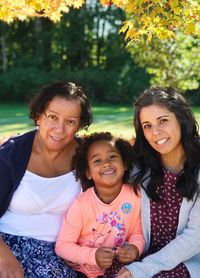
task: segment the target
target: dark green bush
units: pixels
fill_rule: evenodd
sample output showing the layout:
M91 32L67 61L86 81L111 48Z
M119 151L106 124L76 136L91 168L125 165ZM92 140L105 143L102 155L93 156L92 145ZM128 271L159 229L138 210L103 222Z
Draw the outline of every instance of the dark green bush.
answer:
M57 70L47 73L38 67L34 67L29 65L25 66L18 65L18 66L1 75L0 76L0 82L1 86L0 95L1 102L8 101L15 102L26 101L43 85L49 82L65 79L77 83L83 87L92 101L98 103L123 104L132 102L135 96L137 96L144 88L148 87L148 77L144 70L127 66L117 70L103 70L97 67L83 69L81 70L71 70L67 69Z
M0 75L0 82L1 86L0 95L1 102L20 102L27 101L30 97L41 85L49 81L49 75L41 70L37 68L31 67L14 67L16 68L12 69L6 73Z

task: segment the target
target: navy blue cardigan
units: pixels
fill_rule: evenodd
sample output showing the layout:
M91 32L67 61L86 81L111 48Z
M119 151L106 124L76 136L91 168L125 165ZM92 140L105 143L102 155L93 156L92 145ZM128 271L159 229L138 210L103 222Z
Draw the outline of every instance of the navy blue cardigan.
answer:
M3 144L0 148L0 218L4 214L7 209L9 205L14 192L18 187L23 176L27 168L27 167L31 153L33 143L36 132L36 129L19 136L11 138Z

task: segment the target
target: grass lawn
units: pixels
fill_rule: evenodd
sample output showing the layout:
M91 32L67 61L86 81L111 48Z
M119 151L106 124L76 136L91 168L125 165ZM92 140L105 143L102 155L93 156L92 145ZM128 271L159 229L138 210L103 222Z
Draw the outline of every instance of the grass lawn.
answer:
M89 127L88 134L97 131L110 131L116 135L121 136L128 138L132 138L134 133L132 125L133 112L132 107L124 106L125 107L119 106L102 106L93 106L92 110L93 112L93 124ZM7 136L15 134L20 134L26 131L30 130L34 127L32 122L28 116L28 106L21 104L0 104L0 136ZM84 130L79 133L82 134L87 133Z
M133 111L132 106L122 106L102 105L96 106L94 105L92 109L94 118L93 123L89 129L87 133L91 133L95 131L109 131L118 136L121 136L125 138L130 139L134 136L133 121ZM0 104L0 137L23 133L24 132L30 130L34 127L32 121L28 117L28 106L21 104ZM200 126L200 107L194 107L193 110L197 121ZM85 131L82 131L80 133L84 135Z

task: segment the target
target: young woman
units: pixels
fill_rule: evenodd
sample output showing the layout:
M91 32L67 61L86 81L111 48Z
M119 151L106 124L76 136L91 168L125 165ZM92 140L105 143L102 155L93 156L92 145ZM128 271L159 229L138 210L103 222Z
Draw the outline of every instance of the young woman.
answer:
M69 261L76 270L78 277L88 277L92 278L104 275L103 277L114 277L123 264L133 262L143 252L144 240L141 228L140 209L140 196L136 194L137 190L137 186L133 187L127 183L130 171L132 167L132 147L126 140L115 138L108 132L106 133L95 133L86 138L81 146L76 153L74 162L76 177L81 179L83 188L88 190L80 195L73 203L65 217L56 244L56 253L64 259Z
M136 138L134 146L135 169L133 170L132 177L134 183L140 183L142 190L142 223L146 244L145 251L140 262L135 262L127 266L120 271L117 276L119 278L148 278L152 277L161 278L173 278L177 277L184 278L198 278L200 274L200 219L199 215L200 209L199 183L200 151L200 140L197 124L190 108L183 97L174 90L169 88L161 88L157 87L145 91L135 104L135 116L134 121L136 134Z
M76 149L79 145L78 141L75 135L80 128L87 128L91 122L91 112L89 102L82 88L70 82L63 81L45 85L36 97L35 96L30 105L30 116L34 121L37 129L11 139L4 143L0 149L0 231L1 235L0 244L0 277L11 278L20 278L24 277L31 278L55 278L76 277L75 272L64 263L54 252L54 245L61 223L64 214L71 204L73 200L80 192L81 186L75 179L71 170L71 162Z

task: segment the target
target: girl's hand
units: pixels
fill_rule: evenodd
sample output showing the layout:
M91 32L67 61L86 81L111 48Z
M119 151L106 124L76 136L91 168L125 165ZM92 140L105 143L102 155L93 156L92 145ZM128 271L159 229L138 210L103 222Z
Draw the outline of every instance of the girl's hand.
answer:
M134 261L138 258L139 254L139 250L138 249L135 245L131 244L125 244L125 245L119 248L117 253L117 257L120 262L124 264L126 264L130 263Z
M1 238L0 240L0 278L24 278L24 274L23 269L20 263L19 262Z
M133 278L133 277L130 272L129 270L128 270L124 267L122 268L121 269L116 276L116 278Z
M106 269L110 267L112 265L113 259L115 255L115 251L114 251L110 248L105 247L101 247L99 248L98 248L95 254L95 258L97 263L100 268Z
M64 259L63 259L66 264L67 265L77 270L79 268L79 264L69 261L68 261Z

